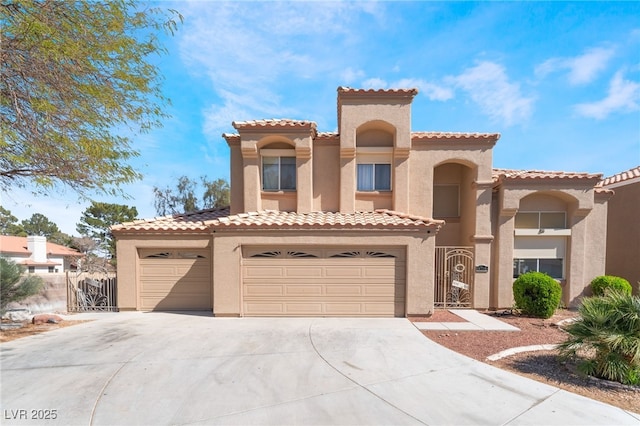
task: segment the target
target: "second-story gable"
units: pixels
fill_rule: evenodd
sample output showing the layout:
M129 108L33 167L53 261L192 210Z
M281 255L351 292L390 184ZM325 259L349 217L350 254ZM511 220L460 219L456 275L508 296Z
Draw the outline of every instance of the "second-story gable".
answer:
M491 184L492 148L500 135L480 133L411 132L411 102L418 92L414 89L368 90L339 87L337 106L339 132L318 132L315 121L275 119L233 122L237 133L223 135L231 149L231 213L269 210L292 211L303 213L314 211L333 211L347 213L385 209L433 217L439 215L434 209L434 199L456 197L447 201L458 209L465 198L475 198L469 191L469 186L479 184L490 191Z

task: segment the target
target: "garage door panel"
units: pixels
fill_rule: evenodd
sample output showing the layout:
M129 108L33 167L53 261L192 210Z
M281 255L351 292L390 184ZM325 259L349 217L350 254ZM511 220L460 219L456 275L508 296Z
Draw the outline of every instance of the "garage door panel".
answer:
M284 276L294 278L300 277L304 278L319 277L324 277L324 268L318 266L312 267L290 266L285 268Z
M393 252L399 257L366 257L362 255L363 250L352 250L340 249L340 253L360 253L360 257L322 258L243 258L243 314L249 316L391 316L404 316L405 288L405 264L402 250L397 249ZM270 248L269 251L284 253L291 251L283 248ZM318 252L328 252L328 249L316 248Z
M245 285L245 297L259 297L280 296L284 295L284 286L276 284L269 285L262 284L264 285Z
M166 253L166 256L139 259L139 279L140 283L139 306L141 310L212 310L212 298L211 293L212 287L210 263L206 256L208 251L198 250L191 250L188 254L189 258L185 258L184 250L178 251L170 249L163 250L151 250L152 253L159 252ZM141 256L146 252L141 251Z

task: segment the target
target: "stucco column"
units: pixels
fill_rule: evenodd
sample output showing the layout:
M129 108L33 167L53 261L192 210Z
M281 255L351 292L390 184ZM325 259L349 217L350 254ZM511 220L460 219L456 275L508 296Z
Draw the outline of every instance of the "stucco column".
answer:
M240 243L237 238L219 234L212 239L213 262L213 311L215 316L229 316L236 317L241 315L242 286L241 263L242 252Z
M340 213L353 213L355 210L355 194L357 189L356 182L356 153L355 148L340 148Z
M475 266L481 265L481 268L476 268L474 280L473 307L479 309L486 309L490 307L490 272L482 267L491 265L491 244L494 238L491 232L491 208L492 190L493 182L490 181L486 182L474 182L472 187L475 192L475 232L471 239L474 246L474 256Z
M138 253L135 245L119 236L116 241L116 251L118 259L128 259L124 261L117 262L117 275L118 279L117 294L118 309L121 311L133 311L137 309L137 277Z
M518 209L502 209L500 213L497 240L497 245L494 251L496 254L495 258L493 279L490 304L494 308L504 308L513 306L513 294L512 290L513 284L513 254L514 244L515 216Z
M296 144L296 157L297 179L296 185L297 205L297 213L310 213L313 209L313 172L311 156L312 158L312 151L310 146L304 145Z
M259 160L257 156L251 156L243 155L243 159L244 165L243 169L244 187L244 212L252 212L261 210L261 196Z
M407 270L406 283L406 316L421 316L433 313L434 307L434 291L435 257L433 254L435 251L435 234L432 229L429 236L422 235L418 238L414 238L407 248L406 259Z
M410 150L405 148L394 148L393 166L394 170L393 191L393 210L406 213L410 212L410 203L409 199L410 189L410 177L409 156Z
M587 283L585 276L585 263L591 261L586 258L587 248L587 222L586 218L590 210L586 209L576 209L571 216L571 241L570 239L568 258L569 266L564 268L568 273L566 277L566 283L563 288L563 301L566 306L573 307L577 305L578 299L582 294L582 290Z

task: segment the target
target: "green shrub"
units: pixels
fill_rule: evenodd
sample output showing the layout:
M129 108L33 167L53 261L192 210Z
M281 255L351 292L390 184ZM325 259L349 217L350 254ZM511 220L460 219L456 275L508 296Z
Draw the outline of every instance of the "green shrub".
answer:
M625 279L620 277L608 275L600 276L593 279L590 284L593 292L594 296L604 296L606 292L610 289L618 290L630 295L632 294L632 287L630 283Z
M562 290L560 284L548 275L540 272L528 272L518 277L513 284L513 291L516 308L525 314L543 318L547 318L551 317L559 306L561 300Z
M570 336L567 341L558 346L561 356L578 360L578 369L585 374L611 380L630 385L640 385L640 297L616 290L610 290L603 296L584 298L579 309L580 318L564 328Z
M41 277L33 275L23 277L24 269L13 261L0 256L0 311L4 312L5 308L10 302L22 300L30 296L38 293L43 287L43 282Z

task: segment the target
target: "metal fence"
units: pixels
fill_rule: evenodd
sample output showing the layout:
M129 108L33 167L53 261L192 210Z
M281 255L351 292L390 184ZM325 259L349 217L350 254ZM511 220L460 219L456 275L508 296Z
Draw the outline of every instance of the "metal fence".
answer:
M437 308L450 308L454 307L463 308L468 308L473 307L472 296L473 292L474 270L474 253L472 247L450 247L443 246L436 247L435 266L434 306Z
M67 308L68 312L109 311L117 311L117 281L115 273L101 273L67 272Z

